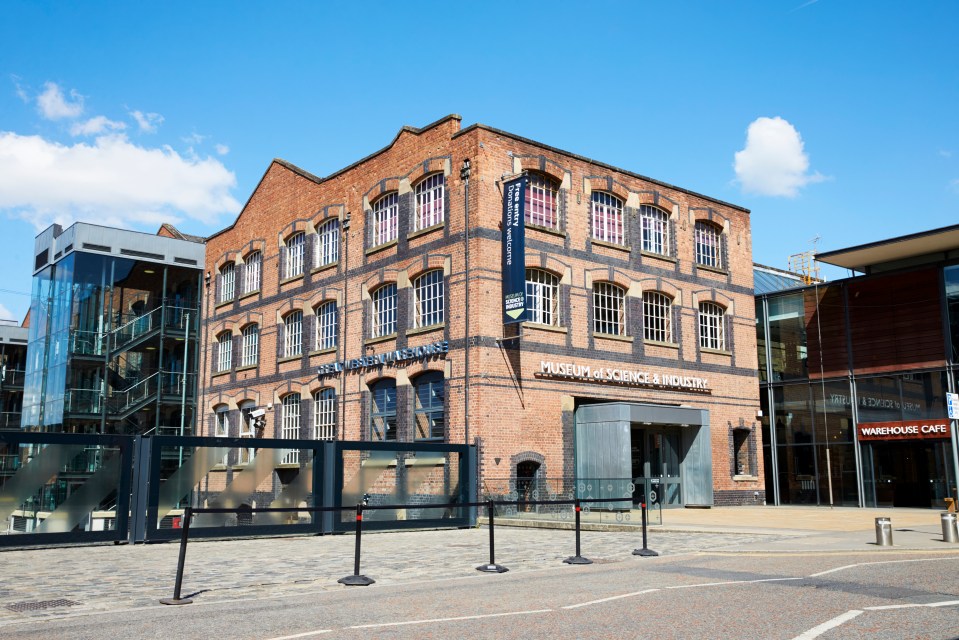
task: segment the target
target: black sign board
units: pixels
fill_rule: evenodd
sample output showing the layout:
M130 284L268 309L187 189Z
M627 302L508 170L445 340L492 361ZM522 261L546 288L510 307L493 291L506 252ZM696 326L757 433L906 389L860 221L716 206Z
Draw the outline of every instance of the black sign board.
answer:
M504 183L504 190L502 232L502 278L504 309L504 324L520 322L526 320L525 265L525 203L528 181L525 175Z

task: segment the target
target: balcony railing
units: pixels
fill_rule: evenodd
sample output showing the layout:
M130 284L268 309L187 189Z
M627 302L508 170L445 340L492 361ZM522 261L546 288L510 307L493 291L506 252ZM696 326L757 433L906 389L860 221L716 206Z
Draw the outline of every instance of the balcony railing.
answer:
M20 429L21 424L21 412L0 412L0 430Z
M25 370L19 369L4 368L2 371L2 379L0 382L4 387L24 387Z
M105 350L105 336L102 332L90 331L78 331L73 332L71 336L71 353L78 355L85 355L96 356L103 355Z
M100 415L103 398L102 393L100 389L70 389L67 393L67 398L66 407L68 413L74 413Z

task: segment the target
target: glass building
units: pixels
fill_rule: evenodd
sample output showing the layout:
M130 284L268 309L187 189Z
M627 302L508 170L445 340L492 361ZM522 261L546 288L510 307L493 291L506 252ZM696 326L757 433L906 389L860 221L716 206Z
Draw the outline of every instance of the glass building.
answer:
M28 328L19 326L15 321L0 320L0 430L11 429L16 429L20 427L26 361Z
M808 284L794 274L756 266L756 309L766 490L769 501L778 504L807 504L882 507L898 506L943 508L947 497L957 498L956 479L959 474L955 420L948 419L946 393L956 391L959 360L959 225L818 255L816 260L860 273L846 279Z
M79 223L64 230L55 224L37 236L21 422L23 429L54 432L146 434L151 433L193 433L196 400L199 309L205 246L201 243Z

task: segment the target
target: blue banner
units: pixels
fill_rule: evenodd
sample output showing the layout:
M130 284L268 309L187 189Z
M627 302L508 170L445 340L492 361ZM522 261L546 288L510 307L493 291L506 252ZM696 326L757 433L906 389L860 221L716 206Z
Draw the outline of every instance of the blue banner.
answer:
M525 175L504 183L504 190L502 232L502 273L504 312L504 324L526 321L525 293L525 204L528 181Z

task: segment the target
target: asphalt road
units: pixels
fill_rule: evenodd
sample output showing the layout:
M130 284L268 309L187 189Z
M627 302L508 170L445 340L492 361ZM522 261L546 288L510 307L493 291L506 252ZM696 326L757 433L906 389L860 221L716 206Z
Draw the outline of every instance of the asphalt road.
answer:
M470 574L457 578L270 595L268 589L250 598L217 598L201 593L191 605L172 607L158 605L22 621L3 627L4 639L55 639L154 638L165 640L200 638L270 640L319 637L354 638L599 638L844 639L959 639L959 555L924 551L880 553L693 553L651 558L627 557L586 566L559 565L553 568L495 574Z

